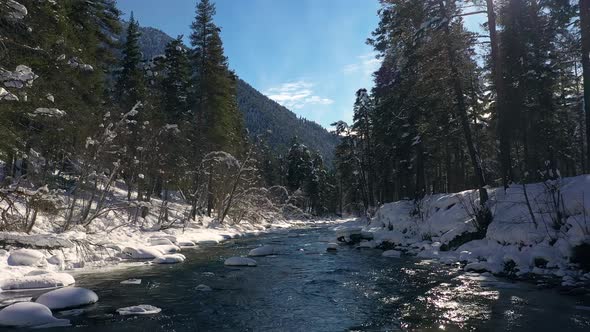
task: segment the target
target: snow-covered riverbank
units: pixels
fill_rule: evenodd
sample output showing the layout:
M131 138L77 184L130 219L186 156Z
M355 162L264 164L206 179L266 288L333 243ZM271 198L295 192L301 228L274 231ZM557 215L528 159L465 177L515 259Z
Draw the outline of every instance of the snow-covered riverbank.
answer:
M462 262L466 271L488 272L523 277L536 275L562 278L562 286L573 288L586 287L590 282L590 272L582 270L588 262L579 260L588 259L588 247L590 243L590 174L551 182L526 185L513 185L507 190L497 188L489 190L491 198L490 208L494 216L484 239L471 241L458 241L461 235L475 231L473 220L473 207L478 205L477 193L473 191L429 196L418 204L413 201L401 201L383 205L369 224L335 227L341 240L349 241L356 239L361 247L379 247L399 250L422 258L435 259L448 264Z

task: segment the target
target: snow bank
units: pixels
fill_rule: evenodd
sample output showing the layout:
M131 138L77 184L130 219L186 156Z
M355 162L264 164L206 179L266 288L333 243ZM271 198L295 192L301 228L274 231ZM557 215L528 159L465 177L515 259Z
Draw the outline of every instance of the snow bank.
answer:
M24 266L37 266L42 265L41 263L45 260L45 256L40 252L35 250L27 249L20 249L12 252L8 258L8 265L15 266L21 265Z
M156 314L161 312L161 309L157 307L149 305L141 304L143 305L132 306L128 307L120 308L116 310L120 315L147 315Z
M422 258L439 260L444 263L466 262L465 270L498 273L511 273L518 276L530 273L580 278L580 274L570 262L573 248L582 243L590 243L590 174L541 183L510 186L506 191L502 188L488 189L490 198L489 205L493 218L484 239L467 242L457 248L459 236L475 231L473 207L480 203L477 191L467 191L458 193L427 196L417 204L413 201L400 201L383 205L369 224L360 230L353 227L341 227L335 229L337 236L344 236L346 241L356 234L368 240L367 232L372 234L374 243L379 246L401 248ZM559 224L553 201L558 198L562 203L560 208L563 218ZM525 189L530 203L530 211L525 198ZM363 241L360 246L369 246L370 241Z
M54 310L68 309L95 303L98 301L98 295L93 291L88 289L76 287L67 287L48 292L43 294L36 299L35 302L47 306L49 309Z
M177 253L181 251L181 248L175 245L171 244L169 245L158 245L152 246L152 248L157 250L163 254L172 254Z
M64 273L59 273L49 272L44 274L9 278L4 279L0 279L0 289L5 291L12 290L38 289L43 288L53 288L69 286L75 283L75 279L70 274Z
M13 304L1 310L0 311L0 326L21 327L33 327L37 328L63 326L70 326L70 321L66 319L58 319L53 316L51 310L47 307L41 304L30 302L21 302L19 303Z
M253 257L257 257L273 255L275 252L275 247L270 245L265 245L251 250L248 254L248 256Z
M248 266L253 267L257 266L257 262L254 260L249 258L243 257L232 257L225 260L224 265L229 266Z

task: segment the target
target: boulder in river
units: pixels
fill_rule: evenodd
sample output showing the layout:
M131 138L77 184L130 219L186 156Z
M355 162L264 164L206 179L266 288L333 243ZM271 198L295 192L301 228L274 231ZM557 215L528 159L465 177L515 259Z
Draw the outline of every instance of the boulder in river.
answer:
M275 253L275 249L274 246L269 245L265 245L260 247L253 249L249 252L248 256L253 257L257 257L273 255Z
M11 305L1 310L0 311L0 326L19 327L32 327L36 328L47 327L68 326L70 325L70 321L66 319L58 319L53 316L51 310L46 306L38 303L30 302L19 302Z
M120 308L116 310L120 315L147 315L156 314L161 312L161 309L155 306L142 304L142 305L131 306L129 307Z
M225 260L224 265L229 266L248 266L253 267L257 266L257 262L254 260L250 258L242 257L232 257Z
M58 289L42 294L34 302L42 304L53 310L69 309L95 303L98 301L98 295L93 291L85 288L77 287L68 287L64 288Z

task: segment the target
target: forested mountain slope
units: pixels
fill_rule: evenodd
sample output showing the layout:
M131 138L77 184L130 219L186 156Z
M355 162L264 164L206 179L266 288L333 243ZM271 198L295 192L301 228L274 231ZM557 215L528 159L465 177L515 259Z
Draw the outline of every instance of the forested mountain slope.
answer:
M279 154L286 154L293 137L297 136L301 142L313 151L318 151L322 156L328 165L332 164L335 147L338 143L338 138L316 123L299 117L294 113L264 95L241 79L237 81L237 96L239 109L244 116L245 125L251 137L263 135L268 144ZM165 45L174 39L162 31L151 27L142 27L139 42L144 58L149 59L164 52Z

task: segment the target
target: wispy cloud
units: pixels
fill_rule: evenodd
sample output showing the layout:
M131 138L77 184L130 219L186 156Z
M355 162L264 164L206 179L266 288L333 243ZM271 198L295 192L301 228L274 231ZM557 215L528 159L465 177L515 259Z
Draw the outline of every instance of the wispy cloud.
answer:
M290 109L295 110L299 110L311 105L330 105L334 103L334 100L316 95L313 89L314 84L301 79L300 81L290 82L281 84L280 86L268 89L265 93L269 98Z
M361 55L357 57L358 61L354 63L349 64L343 67L343 72L346 74L361 74L365 76L369 76L373 74L377 70L381 64L381 60L376 58L376 52L372 52L367 54Z

